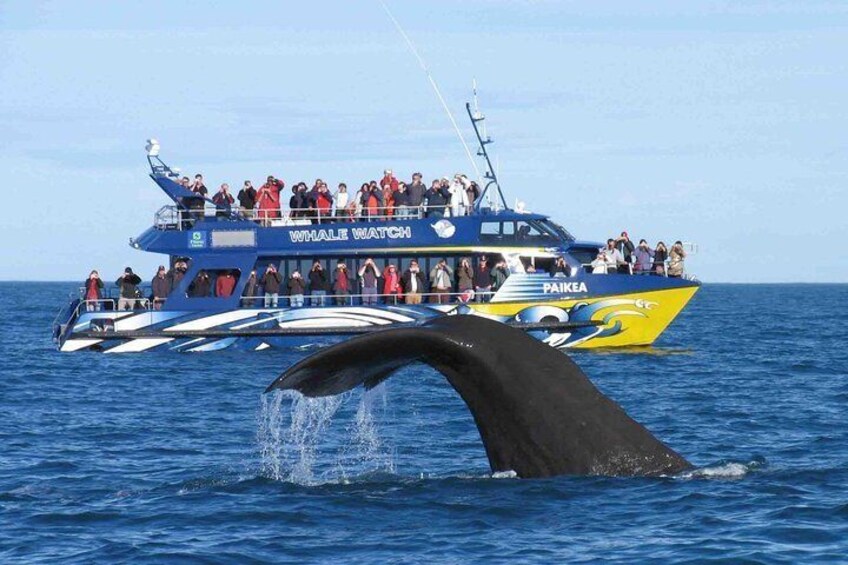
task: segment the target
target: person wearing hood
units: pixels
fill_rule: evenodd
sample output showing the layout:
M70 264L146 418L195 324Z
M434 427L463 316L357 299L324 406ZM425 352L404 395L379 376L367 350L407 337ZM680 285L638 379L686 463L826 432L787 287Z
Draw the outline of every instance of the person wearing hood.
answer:
M104 286L97 270L92 270L89 276L84 283L84 299L86 302L86 311L101 311L102 290Z

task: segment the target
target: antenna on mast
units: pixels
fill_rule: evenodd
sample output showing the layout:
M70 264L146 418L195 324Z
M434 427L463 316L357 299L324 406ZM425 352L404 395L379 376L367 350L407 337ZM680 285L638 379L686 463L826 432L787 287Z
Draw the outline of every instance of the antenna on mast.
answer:
M482 177L488 181L485 186L482 193L474 206L478 211L485 195L490 203L489 188L494 185L499 201L495 203L495 209L501 209L496 205L500 204L504 209L508 209L502 190L497 179L497 174L486 149L486 145L494 142L486 133L484 121L485 117L479 109L477 97L476 80L473 80L473 97L475 108L473 112L470 103L466 103L466 109L476 135L479 144L479 148L477 152L478 156L484 157L488 168ZM483 126L478 126L481 122Z
M384 0L379 0L382 7L394 25L405 41L410 50L417 60L422 69L425 73L437 97L447 114L471 164L476 173L477 178L481 178L481 173L478 166L460 129L429 69L411 40L387 6Z

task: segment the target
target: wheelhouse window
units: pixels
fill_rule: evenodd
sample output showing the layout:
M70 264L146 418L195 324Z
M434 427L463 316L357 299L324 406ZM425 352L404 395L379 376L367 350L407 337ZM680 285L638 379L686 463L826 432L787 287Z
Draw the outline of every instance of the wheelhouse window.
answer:
M492 221L482 222L480 236L482 242L493 243L521 243L537 245L555 245L567 241L570 236L567 232L557 230L552 223L542 220L519 220L517 221Z

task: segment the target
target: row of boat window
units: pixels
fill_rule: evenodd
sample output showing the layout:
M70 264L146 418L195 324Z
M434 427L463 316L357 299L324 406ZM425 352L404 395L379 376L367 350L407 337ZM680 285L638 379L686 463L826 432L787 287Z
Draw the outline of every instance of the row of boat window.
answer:
M394 265L401 274L408 269L412 260L417 260L420 269L428 278L430 272L443 258L455 273L458 266L463 258L469 259L473 268L478 266L481 258L487 258L487 268L491 269L504 258L501 254L441 254L410 256L406 255L373 257L359 256L350 258L330 257L300 258L267 258L257 261L253 270L260 282L269 265L273 265L285 281L297 270L306 280L315 262L319 261L330 282L340 259L345 263L351 280L356 277L359 270L369 258L374 262L380 275L390 265ZM237 269L206 269L199 272L187 289L187 296L191 298L229 297L243 274ZM553 265L553 259L523 258L525 267L533 262L537 270L549 270ZM230 275L234 278L234 284L228 283L219 285L217 280Z

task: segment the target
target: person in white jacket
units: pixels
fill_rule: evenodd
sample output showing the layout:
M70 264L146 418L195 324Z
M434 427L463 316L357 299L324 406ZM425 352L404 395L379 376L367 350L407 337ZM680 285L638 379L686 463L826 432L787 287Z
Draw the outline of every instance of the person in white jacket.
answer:
M458 173L454 177L449 186L451 215L455 217L466 215L469 207L467 188L470 183L466 177Z
M347 187L345 183L339 183L337 191L334 196L335 214L336 218L343 218L347 216L347 209L349 201L349 195L347 191Z

